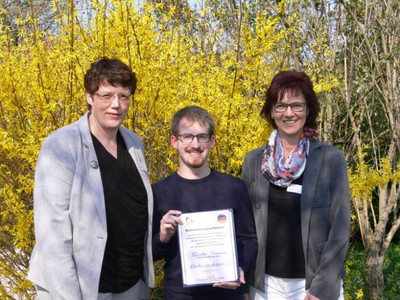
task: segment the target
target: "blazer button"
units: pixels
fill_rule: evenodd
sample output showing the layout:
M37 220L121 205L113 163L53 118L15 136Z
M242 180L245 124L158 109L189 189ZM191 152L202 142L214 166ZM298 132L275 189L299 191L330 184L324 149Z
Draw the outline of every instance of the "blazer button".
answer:
M96 169L98 168L98 163L96 161L92 161L90 164L91 168Z

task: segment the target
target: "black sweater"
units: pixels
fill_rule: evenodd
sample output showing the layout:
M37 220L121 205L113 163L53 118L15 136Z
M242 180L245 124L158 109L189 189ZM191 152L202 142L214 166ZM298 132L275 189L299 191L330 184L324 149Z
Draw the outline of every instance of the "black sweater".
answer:
M182 274L177 235L173 236L169 242L165 244L161 243L159 237L160 221L164 214L171 210L179 210L184 213L233 208L239 265L246 274L256 256L257 250L257 242L251 205L246 187L240 179L212 170L209 176L198 180L188 180L181 177L176 173L153 185L154 201L153 255L155 260L164 258L166 262L164 266L164 300L177 299L181 300L188 299L241 299L244 290L240 287L236 290L230 290L219 288L214 288L210 285L195 287L183 287Z

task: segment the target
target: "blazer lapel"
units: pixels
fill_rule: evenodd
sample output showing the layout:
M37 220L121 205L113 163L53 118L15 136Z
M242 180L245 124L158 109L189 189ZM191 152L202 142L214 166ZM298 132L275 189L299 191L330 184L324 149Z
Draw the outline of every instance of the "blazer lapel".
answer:
M254 205L256 209L254 214L257 232L259 232L259 244L265 244L267 239L267 225L265 221L268 217L268 201L269 189L270 183L262 173L261 170L261 164L264 148L260 148L260 152L256 154L256 159L254 159L254 164L253 166L254 170L259 170L255 173L256 175L254 185L256 193L255 192L256 197ZM264 253L261 255L265 255Z
M267 207L267 202L269 190L269 182L266 178L262 173L261 168L261 163L264 149L261 149L261 152L257 154L255 161L254 170L259 170L256 174L255 182L255 186L257 190L257 194L260 197L256 199L256 203L255 204L257 209L261 208L262 210L266 212L268 205Z
M137 142L125 131L125 128L120 128L120 132L126 144L128 150L136 166L141 174L143 180L142 172L146 173L147 175L147 168L145 158L142 151L139 146Z
M81 117L79 121L79 129L83 140L85 165L88 177L88 183L90 187L93 197L93 199L101 220L105 226L107 226L105 204L104 193L99 164L94 148L89 126L88 118L90 113L88 113Z
M306 248L307 249L306 241L308 241L310 220L313 201L318 178L321 169L321 165L323 157L323 151L320 149L323 144L315 139L311 139L309 153L304 173L303 179L301 199L301 211L302 233L303 246L305 257L307 258Z

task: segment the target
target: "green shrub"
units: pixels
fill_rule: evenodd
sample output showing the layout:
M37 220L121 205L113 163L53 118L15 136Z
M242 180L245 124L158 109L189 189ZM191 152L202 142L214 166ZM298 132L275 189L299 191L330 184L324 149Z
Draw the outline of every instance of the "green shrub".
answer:
M344 282L345 296L346 300L359 299L367 299L366 285L365 281L367 269L366 269L364 247L360 241L352 241L350 244L346 262L346 271L347 273ZM385 286L384 299L400 299L400 264L398 263L400 260L400 243L396 242L391 244L385 259L383 267Z
M400 299L400 242L392 243L389 248L383 267L384 272L385 288L385 299Z
M355 241L357 242L351 242L349 248L346 261L346 275L344 281L345 296L346 300L349 299L365 299L366 291L366 287L365 280L366 276L365 259L364 247L361 242Z

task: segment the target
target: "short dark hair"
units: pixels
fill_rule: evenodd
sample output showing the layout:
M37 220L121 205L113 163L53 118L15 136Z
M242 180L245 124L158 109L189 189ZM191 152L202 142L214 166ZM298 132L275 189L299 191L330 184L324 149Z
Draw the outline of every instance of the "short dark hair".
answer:
M267 91L264 104L260 113L260 115L264 118L276 129L276 125L271 115L274 105L282 99L287 92L289 95L294 96L301 94L303 95L306 101L309 112L306 119L305 127L316 129L317 127L317 120L320 110L320 106L310 78L305 73L294 70L282 71L275 75Z
M131 94L133 95L136 89L136 78L135 74L131 69L131 68L121 61L117 59L109 59L104 57L99 59L92 63L90 67L87 71L84 77L84 85L86 93L93 95L99 88L102 83L108 83L114 86L119 85L125 88L129 88Z
M198 106L186 106L175 113L172 119L171 124L171 134L175 136L179 136L179 125L180 121L184 118L191 122L198 122L204 126L207 124L209 125L209 130L208 134L214 135L215 131L215 123L213 117L204 109Z

